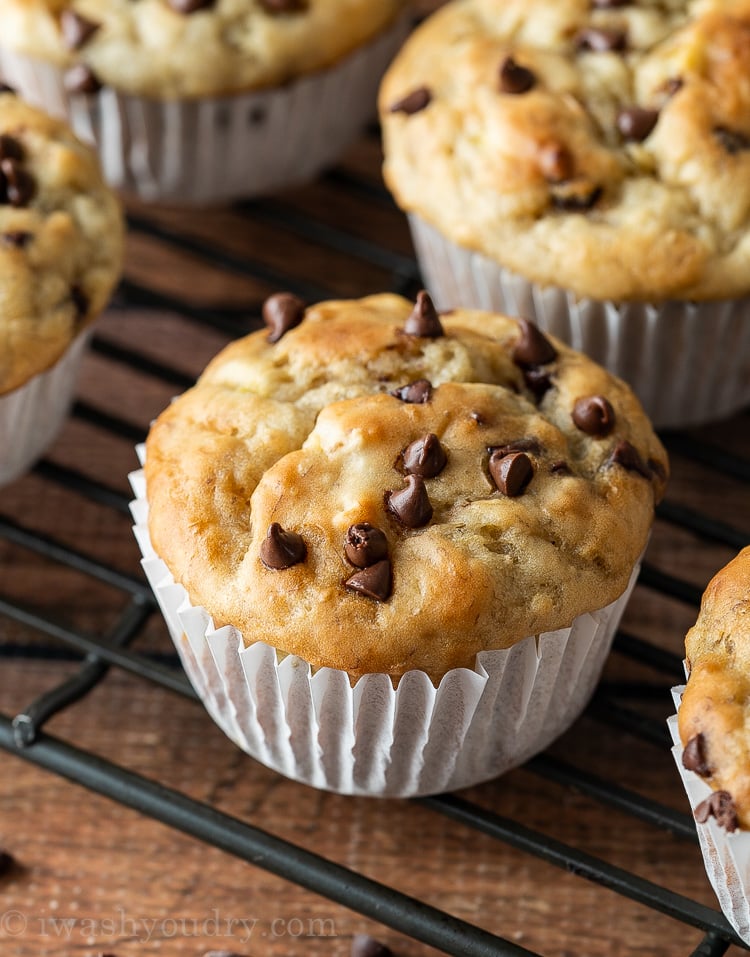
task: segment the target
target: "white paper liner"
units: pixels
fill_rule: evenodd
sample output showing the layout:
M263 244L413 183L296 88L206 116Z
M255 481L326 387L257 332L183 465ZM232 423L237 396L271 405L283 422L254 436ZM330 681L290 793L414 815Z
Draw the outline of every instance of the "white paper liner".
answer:
M410 214L409 223L423 276L439 310L460 307L498 311L531 319L542 328L587 355L629 383L657 428L694 426L729 416L750 404L750 298L705 303L667 302L662 304L620 303L579 298L560 288L539 286L508 270L486 256L457 245L419 217Z
M744 942L750 944L750 832L739 830L729 833L717 824L712 815L703 825L695 822L708 878L717 896L724 915ZM685 768L682 763L683 748L679 734L677 713L668 719L668 726L673 742L672 752L692 810L712 793L712 788L697 774ZM679 686L671 689L675 705L678 712L685 686Z
M29 469L55 439L69 411L76 385L78 372L90 333L85 329L72 343L64 354L52 368L35 376L22 386L0 397L0 486L7 485Z
M624 595L608 607L577 618L571 627L521 641L508 650L479 653L474 669L452 669L435 688L424 672L408 672L395 690L385 674L364 675L352 688L347 673L327 668L311 673L310 664L293 655L278 662L275 649L259 641L246 648L239 631L231 626L215 629L206 609L192 606L183 587L175 583L165 564L154 554L147 528L148 507L142 470L130 476L136 499L132 504L136 537L144 557L142 564L159 603L186 672L213 719L238 746L265 765L301 783L344 794L407 797L460 789L494 777L535 755L566 730L584 708L594 690L637 575L636 567Z
M258 195L308 181L342 154L375 114L377 90L382 75L409 31L410 19L405 15L374 39L333 66L278 88L231 96L192 100L164 101L122 94L108 87L93 95L70 95L65 91L62 71L53 65L28 58L0 46L0 74L24 99L69 122L80 138L97 146L105 179L111 186L149 201L204 203Z

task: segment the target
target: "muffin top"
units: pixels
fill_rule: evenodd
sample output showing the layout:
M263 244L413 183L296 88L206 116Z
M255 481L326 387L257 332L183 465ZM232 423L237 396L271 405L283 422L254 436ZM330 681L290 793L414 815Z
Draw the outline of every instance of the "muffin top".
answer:
M258 639L319 666L345 670L353 677L382 671L396 678L415 668L437 680L452 667L471 667L478 651L508 647L530 635L568 626L578 614L604 607L622 593L645 542L668 473L665 453L630 388L585 357L541 333L532 324L496 314L458 310L438 316L425 292L415 304L391 294L308 307L287 293L270 298L263 308L271 332L259 331L231 344L211 362L197 384L168 407L149 431L145 464L150 532L154 548L195 603L208 609L217 625L236 624L248 644Z
M412 35L383 81L380 102L386 149L385 178L400 205L432 224L453 242L480 252L536 283L561 286L580 296L616 300L713 299L746 295L750 287L750 0L457 0L437 12Z
M95 153L78 141L66 125L29 106L9 91L0 93L0 341L0 395L23 385L28 379L54 365L73 339L104 307L119 276L123 252L124 225L118 200L102 179Z
M10 49L69 69L66 79L69 89L89 92L100 84L111 86L123 92L166 99L219 95L282 84L293 78L329 66L372 37L391 22L403 6L403 0L191 0L3 0L0 4L0 38Z
M715 575L704 594L698 619L686 636L686 655L689 668L689 677L679 710L679 732L684 747L683 764L703 777L714 790L714 794L695 809L696 818L703 823L710 815L731 832L738 826L750 830L750 742L748 735L750 688L750 547L748 547Z

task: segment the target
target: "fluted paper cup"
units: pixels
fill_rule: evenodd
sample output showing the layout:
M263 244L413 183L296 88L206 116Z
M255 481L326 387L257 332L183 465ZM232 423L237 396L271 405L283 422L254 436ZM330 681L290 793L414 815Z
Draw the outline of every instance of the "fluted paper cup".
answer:
M62 427L73 399L79 368L90 333L84 329L53 367L33 377L22 386L0 397L0 486L7 485L28 470L52 443Z
M493 778L542 750L578 717L593 692L636 577L636 569L624 594L608 607L578 617L570 628L526 638L507 650L479 653L473 669L453 669L435 687L425 673L413 670L401 678L396 689L387 674L365 675L352 686L348 673L328 668L315 669L297 656L282 656L259 639L247 644L234 626L215 627L206 610L192 605L186 593L152 549L147 527L148 509L143 471L133 473L135 534L143 554L143 564L188 677L217 725L242 749L267 766L301 783L344 794L403 797L431 794L466 787Z
M408 216L422 274L438 308L471 307L522 316L587 355L630 384L656 428L695 426L729 416L750 404L750 298L700 303L670 301L657 305L634 302L617 303L578 297L559 287L536 285L481 254L455 244L418 216Z
M254 196L306 182L338 158L373 116L380 77L408 33L411 19L404 15L378 36L331 67L275 88L216 98L161 100L125 94L106 87L96 94L69 94L64 88L63 71L53 65L15 53L0 44L0 75L26 100L69 122L79 138L96 145L106 181L113 187L147 200L198 204Z
M696 823L697 832L708 878L717 896L723 913L742 940L750 946L750 832L739 830L727 832L711 815L705 823ZM668 726L673 742L672 752L692 810L713 793L711 787L696 773L685 768L682 762L683 748L679 734L677 713L668 719ZM675 706L678 712L685 687L679 686L672 689Z

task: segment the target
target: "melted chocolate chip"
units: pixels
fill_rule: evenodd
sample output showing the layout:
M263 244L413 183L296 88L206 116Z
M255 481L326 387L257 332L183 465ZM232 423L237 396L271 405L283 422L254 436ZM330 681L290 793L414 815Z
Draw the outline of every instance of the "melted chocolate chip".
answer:
M605 397L600 395L583 397L576 400L571 417L577 428L586 434L599 437L608 435L613 429L615 422L615 415L613 407Z
M550 363L557 357L557 352L552 344L539 329L535 324L524 318L519 318L520 335L514 348L512 356L514 363L522 367L528 366L533 367Z
M22 144L15 138L7 134L2 134L0 137L0 160L7 159L22 163L25 157L25 153Z
M363 522L350 526L346 534L344 545L344 549L347 559L355 566L359 568L366 568L388 557L388 543L385 534L379 529L367 522Z
M535 74L529 69L517 63L512 56L507 56L501 64L499 72L499 84L501 92L514 95L524 94L532 89L536 82Z
M352 940L350 957L392 957L392 953L390 949L379 941L367 935L361 934L355 934Z
M347 589L378 601L383 602L390 596L392 588L392 578L390 561L385 559L354 573L344 584Z
M542 447L538 439L531 437L524 437L502 446L490 446L487 450L490 455L494 453L500 453L500 456L507 455L512 452L530 452L537 455L541 453Z
M432 385L427 379L421 379L389 392L390 395L404 402L414 404L423 404L429 401L431 397L433 389Z
M539 403L543 397L552 386L552 381L548 371L540 367L530 367L523 369L523 375L526 385L533 394Z
M24 207L31 201L36 191L36 183L32 175L22 168L18 162L12 159L1 159L0 167L4 180L4 189L6 201L15 207Z
M407 115L412 115L422 111L429 105L432 99L432 94L429 88L425 87L419 87L391 105L389 109L390 113L403 113Z
M0 849L0 876L9 872L15 865L15 860L11 854L7 850Z
M682 757L682 763L685 768L694 772L702 777L710 777L712 772L706 758L705 736L701 733L698 733L689 740L685 746Z
M76 284L71 287L71 298L76 310L76 316L79 321L85 318L89 312L90 303L89 299L80 286Z
M100 27L99 23L88 19L72 10L66 9L61 13L60 23L63 40L68 50L76 50L81 48L94 34Z
M490 456L489 465L489 472L498 490L509 497L517 497L522 493L533 477L533 466L527 454L521 451L504 454L500 451L496 451Z
M659 117L659 111L633 106L621 110L618 114L616 121L617 127L624 140L634 142L641 142L646 139L655 127Z
M415 306L406 321L403 330L406 335L425 338L438 338L444 335L443 328L431 298L427 292L423 290L417 294Z
M651 472L644 463L636 448L628 440L623 440L617 443L610 456L609 461L610 464L617 464L630 471L634 471L648 479L651 479Z
M214 6L215 0L168 0L169 6L178 13L185 14L190 14L202 9Z
M11 246L18 248L24 248L30 243L33 238L33 233L26 231L19 230L17 231L11 231L0 234L0 239L4 245Z
M74 94L94 94L100 91L103 86L91 68L86 65L81 63L74 66L67 70L64 75L64 85L67 92Z
M627 35L624 30L609 28L590 27L581 31L577 37L577 45L579 49L596 53L611 52L621 52L625 50L627 45Z
M750 149L750 139L745 133L727 128L722 126L718 126L713 129L713 134L725 151L730 155L735 155L740 152Z
M295 13L299 13L307 10L309 5L307 0L260 0L262 6L266 13L273 15L279 15Z
M271 296L265 300L262 309L262 318L269 331L267 341L274 344L281 339L284 334L301 323L304 318L305 310L305 302L294 294L287 292L281 292Z
M407 485L404 489L387 491L385 497L385 507L402 524L409 528L418 528L428 524L433 514L433 509L427 493L423 478L417 475L407 475L406 480Z
M538 162L540 171L547 181L553 183L559 183L570 179L574 173L574 162L572 154L564 145L557 143L550 143L541 147L538 154Z
M487 424L485 417L479 412L475 411L471 411L469 415L472 420L479 426Z
M697 822L702 824L707 822L709 816L714 816L718 824L728 832L733 832L738 828L739 824L736 809L731 795L726 790L719 790L714 792L694 809L694 815Z
M16 96L17 91L9 85L5 83L0 82L0 93L8 93Z
M552 202L555 208L565 211L576 212L586 211L592 208L602 196L603 191L602 187L587 180L577 179L557 184L551 184L550 191Z
M437 436L432 433L427 433L407 446L401 454L403 468L406 473L418 475L424 478L431 478L437 476L445 467L447 460L445 452Z
M279 523L274 522L269 527L267 534L260 547L260 559L264 566L272 570L284 570L304 561L307 551L305 544L301 536L294 532L284 530Z

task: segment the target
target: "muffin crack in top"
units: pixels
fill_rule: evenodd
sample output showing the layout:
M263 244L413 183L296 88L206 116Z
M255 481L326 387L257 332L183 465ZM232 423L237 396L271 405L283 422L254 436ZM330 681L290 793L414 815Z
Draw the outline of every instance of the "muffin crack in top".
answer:
M300 312L290 298L271 297L264 310L268 328L229 345L207 368L197 385L164 410L149 433L145 465L151 537L155 550L195 603L207 608L217 625L234 623L248 643L259 639L319 666L339 668L353 676L380 671L397 678L413 668L438 678L452 667L471 667L478 651L508 647L526 636L567 626L577 615L603 607L622 593L644 544L667 474L666 455L626 384L528 323L493 314L457 310L438 316L424 292L415 304L393 295L323 303ZM292 320L279 335L280 313Z
M385 141L385 177L400 205L428 222L458 244L483 253L535 282L560 286L581 296L617 300L713 299L745 295L750 288L750 8L748 0L603 3L571 0L458 0L431 16L407 42L382 84L380 102Z

